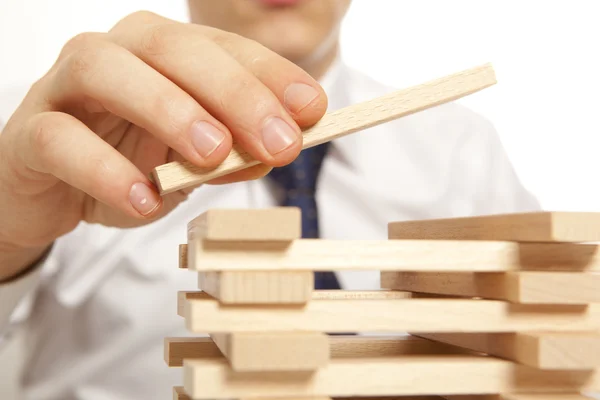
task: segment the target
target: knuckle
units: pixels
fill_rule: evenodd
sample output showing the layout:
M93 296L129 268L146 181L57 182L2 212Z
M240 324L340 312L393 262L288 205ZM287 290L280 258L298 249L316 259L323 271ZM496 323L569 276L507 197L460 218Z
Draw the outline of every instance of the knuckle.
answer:
M140 10L129 14L117 23L115 27L121 25L144 24L153 22L160 18L156 13L146 10Z
M240 96L246 96L255 98L260 94L258 82L254 76L248 73L241 73L231 79L229 84L223 88L223 101L229 102L233 99L240 98Z
M99 157L92 157L89 161L89 174L87 177L90 181L96 183L94 184L100 185L104 182L109 182L114 176L114 170L109 167L108 161Z
M99 56L97 48L85 47L79 49L70 55L66 61L65 66L67 74L70 78L72 80L79 83L85 83L87 80L97 61Z
M216 30L211 30L209 34L209 38L215 43L221 47L228 49L230 49L240 44L241 38L238 34L223 31L214 29Z
M142 35L140 45L140 53L144 56L160 56L166 54L169 50L173 41L173 25L169 24L162 24L148 27L145 33Z
M56 121L50 116L46 116L42 115L32 121L30 145L34 153L41 161L46 162L50 159L47 155L51 154L59 139L58 131Z
M63 56L67 56L72 53L82 48L86 48L91 46L99 41L105 34L94 32L84 32L78 34L67 41L63 47L61 54Z
M151 111L152 115L159 116L159 119L165 123L163 127L172 147L175 147L180 149L188 145L187 131L192 121L198 119L199 113L198 106L191 101L186 101L177 96L158 96Z

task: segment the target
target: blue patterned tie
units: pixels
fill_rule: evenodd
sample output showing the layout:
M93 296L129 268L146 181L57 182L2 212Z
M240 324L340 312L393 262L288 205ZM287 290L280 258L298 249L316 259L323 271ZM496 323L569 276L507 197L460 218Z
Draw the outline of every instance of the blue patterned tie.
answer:
M299 207L302 214L302 238L320 238L317 208L315 197L316 184L322 163L327 151L329 142L303 150L293 162L285 166L273 169L268 176L284 190L284 197L282 206ZM327 271L323 272L315 272L315 289L325 290L330 289L340 289L339 283L334 273Z

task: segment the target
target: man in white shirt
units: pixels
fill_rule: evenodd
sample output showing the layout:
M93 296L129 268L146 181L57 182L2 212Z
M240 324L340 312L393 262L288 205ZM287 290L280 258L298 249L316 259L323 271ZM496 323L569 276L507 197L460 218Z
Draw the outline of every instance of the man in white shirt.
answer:
M19 324L28 339L22 383L24 399L165 399L182 378L179 370L165 367L162 357L163 337L189 335L175 311L177 290L196 290L195 277L176 268L178 244L186 242L186 223L210 207L261 208L281 205L286 195L268 171L292 163L301 149L301 128L314 124L325 112L383 95L392 90L344 66L338 52L339 26L350 0L189 0L192 25L175 22L150 13L136 13L122 20L109 33L80 35L68 43L50 71L33 86L0 135L0 331L7 335ZM323 158L315 190L320 237L335 239L385 239L388 221L538 210L538 202L520 185L492 125L484 118L457 104L448 104L333 141ZM218 165L227 155L234 139L263 164L189 191L159 197L146 176L154 166L182 158L204 166ZM343 289L378 289L377 272L340 272L336 278Z

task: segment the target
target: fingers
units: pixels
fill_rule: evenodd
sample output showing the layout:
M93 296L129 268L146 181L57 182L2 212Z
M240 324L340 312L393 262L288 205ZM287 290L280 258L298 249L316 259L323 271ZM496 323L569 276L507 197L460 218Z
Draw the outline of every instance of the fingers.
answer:
M327 110L328 104L327 96L321 85L306 72L290 61L280 56L257 42L235 35L212 28L196 27L196 29L204 29L209 37L233 56L237 61L251 72L273 92L301 128L312 126L321 119Z
M70 115L54 112L39 113L31 119L17 141L16 150L26 166L36 171L52 175L103 203L120 210L131 217L152 217L160 210L162 202L160 197L146 177L127 159L90 130L81 122Z
M236 141L252 156L263 163L273 166L288 164L298 155L302 145L301 130L273 92L253 74L241 65L222 48L201 34L182 25L166 24L149 27L141 35L119 36L121 44L194 97L209 112L228 127Z
M91 42L70 53L55 72L58 76L54 80L51 97L66 99L80 104L93 99L95 111L107 110L145 129L193 163L207 167L215 166L222 162L230 152L232 143L231 135L227 127L217 120L187 93L125 49L111 42L94 37Z

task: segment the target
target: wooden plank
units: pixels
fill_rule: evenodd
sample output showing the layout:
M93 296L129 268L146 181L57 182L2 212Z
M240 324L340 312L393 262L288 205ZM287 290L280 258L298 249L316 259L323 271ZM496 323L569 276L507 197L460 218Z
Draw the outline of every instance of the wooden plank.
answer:
M367 291L325 290L318 290L312 292L312 300L373 300L410 299L412 294L408 292L395 291L389 290ZM179 291L177 299L177 314L182 317L184 317L184 310L186 303L186 299L205 299L208 294L201 291Z
M199 358L212 358L216 357L220 358L223 356L221 352L210 337L170 337L164 339L164 359L167 365L171 367L181 366L184 358L196 359Z
M381 287L391 289L415 292L503 300L517 303L530 304L584 304L600 302L600 274L595 273L567 272L519 272L497 273L445 272L397 272L383 271L381 275Z
M232 242L243 241L263 241L286 242L302 237L301 226L301 216L300 209L296 207L272 207L274 208L251 209L211 209L203 213L188 223L188 241L195 239Z
M303 131L303 150L332 140L353 133L434 107L463 97L484 89L496 83L495 73L491 64L485 64L414 86L403 89L357 104L334 111L325 115L314 125ZM168 163L154 168L151 174L151 178L157 186L161 195L207 182L215 178L259 164L259 163L235 143L228 157L217 168L201 168L187 161Z
M582 370L600 368L600 334L595 332L580 333L574 332L531 332L525 333L426 333L417 335L425 338L500 357L533 367L548 370Z
M302 307L258 306L221 306L218 301L205 294L199 294L193 299L182 299L187 329L197 333L211 333L253 331L271 331L275 332L299 330L304 331L341 332L506 332L557 331L596 331L600 326L600 303L587 306L569 305L521 305L492 300L427 299L327 300L312 300Z
M200 399L225 399L269 396L273 397L284 396L386 396L433 395L441 393L448 395L470 393L512 393L525 391L546 393L597 389L600 384L599 371L550 371L540 370L489 357L454 355L437 356L412 356L347 359L334 359L326 366L310 373L245 373L232 371L226 361L214 359L183 361L184 387L193 397Z
M379 335L375 336L353 335L328 335L329 348L331 358L385 357L390 356L439 354L469 354L471 351L454 346L413 336L385 336ZM222 353L210 337L184 337L180 338L165 338L165 362L170 367L182 367L184 359L219 358L223 357Z
M188 256L187 254L188 250L187 248L187 244L180 244L179 247L179 268L184 269L188 268L187 267L187 260Z
M183 387L174 387L173 390L173 400L192 400L186 393Z
M537 394L517 394L495 395L468 395L448 396L444 396L445 399L450 400L592 400L592 398L578 393L539 393Z
M330 356L329 342L326 334L319 332L239 332L230 334L219 334L211 335L215 343L228 360L233 370L253 372L260 371L311 371L324 366L329 362Z
M270 397L258 398L240 399L243 400L331 400L331 398L324 396L317 397L296 397L276 398ZM194 400L186 394L183 387L173 387L173 399L176 400ZM418 399L414 398L411 400L429 400L422 398ZM442 399L438 397L437 399Z
M314 273L310 271L210 271L198 273L198 288L218 299L221 303L228 304L303 304L311 299L314 286Z
M492 241L396 240L349 240L300 239L284 244L269 242L215 242L195 240L190 242L189 253L199 259L198 264L188 255L189 268L196 271L253 270L354 270L444 272L498 272L527 270L562 271L566 272L581 271L600 271L600 252L597 244L516 243Z
M600 213L588 212L555 212L542 211L536 212L474 216L452 218L391 222L388 226L388 238L393 239L420 239L433 240L437 239L468 240L491 240L529 242L591 242L600 240Z

